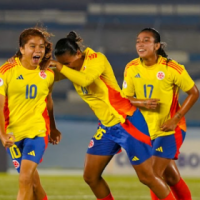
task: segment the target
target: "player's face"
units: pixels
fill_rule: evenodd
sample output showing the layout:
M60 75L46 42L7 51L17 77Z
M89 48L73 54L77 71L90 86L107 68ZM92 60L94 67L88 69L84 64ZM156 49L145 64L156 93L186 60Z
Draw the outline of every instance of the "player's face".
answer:
M78 70L78 72L81 68L83 64L83 57L81 52L79 51L77 51L77 54L73 55L71 55L67 52L62 55L56 56L57 61L75 70Z
M155 43L155 40L151 32L141 32L138 36L136 40L136 49L139 56L140 57L146 59L151 58L151 57L156 55L156 53L160 46L160 43Z
M25 63L31 67L37 67L41 61L44 56L45 52L45 45L44 41L41 37L37 36L32 36L24 46L25 47L20 47L20 50L22 54L22 59Z

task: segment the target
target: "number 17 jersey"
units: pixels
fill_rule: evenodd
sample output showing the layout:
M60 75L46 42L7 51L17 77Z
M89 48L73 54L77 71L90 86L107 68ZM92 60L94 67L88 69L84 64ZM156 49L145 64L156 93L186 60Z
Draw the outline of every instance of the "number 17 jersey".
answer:
M23 67L19 59L20 58L15 58L15 63L11 64L10 63L6 63L0 67L0 94L5 96L5 104L4 108L5 124L6 133L11 133L16 137L16 142L21 140L25 138L33 138L36 136L44 137L49 126L49 119L47 109L46 99L52 84L54 80L54 75L53 71L49 69L45 71L40 70L39 66L34 70L29 70Z
M166 58L160 56L156 64L152 66L147 66L138 58L128 63L126 67L124 75L123 90L126 96L130 96L131 97L135 95L138 99L146 99L153 98L160 99L159 106L156 110L149 110L142 108L140 109L148 125L149 130L151 138L154 139L160 136L170 135L174 133L174 131L165 132L160 130L161 125L168 120L173 117L180 107L178 102L179 88L185 92L189 91L194 85L194 81L190 77L183 65L178 64L175 60L171 60L167 63ZM182 118L178 125L182 130L186 131L186 125L185 120L186 119Z

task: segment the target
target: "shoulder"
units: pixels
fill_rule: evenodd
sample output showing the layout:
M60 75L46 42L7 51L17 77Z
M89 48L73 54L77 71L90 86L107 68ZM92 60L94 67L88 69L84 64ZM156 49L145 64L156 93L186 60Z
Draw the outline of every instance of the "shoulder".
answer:
M6 73L10 72L11 70L12 69L18 65L16 61L13 63L12 64L7 62L3 64L0 68L0 74L4 75Z
M137 58L133 60L128 63L125 68L125 73L124 71L125 77L127 75L128 71L134 70L133 69L137 66L139 66L140 62L140 58Z
M165 58L163 58L161 64L167 67L168 70L172 73L177 73L182 74L182 73L185 69L184 65L179 64L177 61L173 60L166 61L168 60Z
M100 52L96 52L93 50L89 48L88 47L85 51L85 59L89 61L95 61L100 60L106 58L104 54Z

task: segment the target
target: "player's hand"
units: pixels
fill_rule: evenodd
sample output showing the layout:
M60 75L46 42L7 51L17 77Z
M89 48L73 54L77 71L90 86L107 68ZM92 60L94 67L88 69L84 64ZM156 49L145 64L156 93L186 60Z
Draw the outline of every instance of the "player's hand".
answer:
M53 60L50 60L47 64L45 69L49 68L50 67L55 67L59 70L57 71L61 71L61 70L63 66L62 64L57 61Z
M59 144L60 140L61 142L62 136L62 135L60 131L55 128L53 129L51 129L49 142L53 144L53 145L57 144L55 145Z
M15 57L12 57L8 59L7 62L10 62L8 63L13 64L15 61Z
M175 129L177 126L178 122L177 122L173 119L169 119L171 120L167 120L160 128L162 129L160 130L166 132L175 130Z
M15 138L14 135L10 134L4 134L6 135L1 135L1 139L0 137L2 143L5 148L8 148L13 146L15 142Z
M158 108L160 99L147 99L145 100L144 100L142 104L144 108L151 110L156 110L154 109Z

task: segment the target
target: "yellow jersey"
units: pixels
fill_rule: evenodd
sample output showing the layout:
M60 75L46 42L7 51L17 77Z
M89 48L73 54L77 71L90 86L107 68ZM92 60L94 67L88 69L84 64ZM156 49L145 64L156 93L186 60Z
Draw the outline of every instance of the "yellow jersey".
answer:
M164 132L160 130L161 125L172 117L177 111L180 107L178 102L179 88L185 92L189 91L194 85L194 82L189 75L185 69L183 65L181 65L174 60L170 60L166 66L167 59L161 56L160 55L156 64L152 66L147 66L138 58L133 60L127 64L124 74L123 91L126 96L135 96L139 99L144 99L155 98L160 99L159 107L155 110L149 110L142 108L140 109L148 125L150 134L152 139L154 139L159 136L170 135L174 133L174 131ZM185 120L183 117L178 124L180 128L186 131L186 125Z
M78 71L71 69L64 65L60 72L68 78L73 84L77 92L84 101L88 104L102 124L109 127L114 125L118 123L124 123L127 115L132 115L136 108L132 106L130 102L123 94L117 82L111 66L106 57L101 52L96 52L89 48L84 51L85 56L82 68Z
M54 81L54 75L53 71L49 69L45 71L40 70L39 66L34 70L29 70L23 67L19 59L20 58L15 58L15 64L6 63L0 67L0 94L4 96L6 100L4 110L5 121L5 125L6 133L12 133L15 137L17 142L25 138L33 138L36 136L44 137L49 130L49 119L48 115L46 102L46 98L49 93L50 88Z

